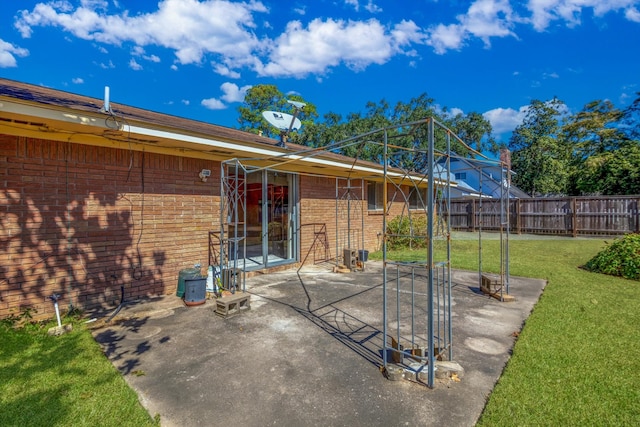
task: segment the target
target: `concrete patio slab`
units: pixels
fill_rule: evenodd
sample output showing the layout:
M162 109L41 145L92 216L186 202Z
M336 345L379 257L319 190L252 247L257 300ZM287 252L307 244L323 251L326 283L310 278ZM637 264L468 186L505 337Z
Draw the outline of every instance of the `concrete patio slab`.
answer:
M211 299L202 305L187 307L178 297L166 296L152 301L126 304L110 323L99 325L93 332L108 358L123 375L152 416L159 414L162 426L230 425L253 426L379 426L428 425L473 426L482 412L487 398L507 362L517 335L543 290L546 281L511 277L509 293L517 299L512 302L501 302L480 292L477 272L453 271L452 278L453 360L464 368L464 376L459 380L439 380L433 389L411 381L390 381L381 373L383 340L382 299L382 262L368 262L365 271L342 274L314 267L268 274L247 279L247 290L251 295L251 308L227 319L215 314L216 305ZM387 294L407 296L406 288L399 293L387 285Z

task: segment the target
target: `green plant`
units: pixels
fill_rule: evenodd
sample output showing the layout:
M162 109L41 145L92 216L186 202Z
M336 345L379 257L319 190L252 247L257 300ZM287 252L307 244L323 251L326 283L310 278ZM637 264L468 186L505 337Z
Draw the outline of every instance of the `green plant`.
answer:
M425 249L428 245L428 241L427 236L428 232L427 215L424 213L414 213L410 215L400 215L390 220L387 224L387 249L391 250L410 249ZM433 226L434 237L446 235L446 223L441 216L434 215Z
M586 263L583 267L590 271L616 276L620 276L629 279L636 280L640 280L640 234L637 233L633 234L628 234L621 238L617 238L604 249Z
M387 248L391 250L396 250L406 248L410 248L417 249L426 247L427 222L425 215L416 215L410 216L400 215L390 220L387 224Z
M20 308L20 312L17 314L13 313L3 319L0 320L0 322L8 326L13 327L17 327L22 326L26 323L30 322L33 317L33 313L37 313L36 309L32 307L25 306Z

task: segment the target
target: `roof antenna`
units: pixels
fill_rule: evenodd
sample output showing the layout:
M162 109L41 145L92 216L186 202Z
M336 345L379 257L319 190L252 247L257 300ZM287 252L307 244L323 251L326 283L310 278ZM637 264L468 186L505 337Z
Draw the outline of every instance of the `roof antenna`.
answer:
M104 93L104 104L102 110L101 108L101 112L111 114L112 112L110 106L110 99L109 101L110 90L109 86L105 86Z
M293 129L298 130L301 126L301 122L297 117L300 111L304 108L306 104L302 102L286 100L287 102L294 106L294 114L292 115L285 113L270 111L265 111L261 114L269 123L280 131L280 141L279 146L286 148L286 143L288 135Z

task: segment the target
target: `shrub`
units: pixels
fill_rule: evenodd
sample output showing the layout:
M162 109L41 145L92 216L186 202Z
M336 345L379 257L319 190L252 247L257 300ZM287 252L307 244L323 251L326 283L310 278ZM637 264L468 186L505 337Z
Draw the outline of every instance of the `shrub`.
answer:
M634 280L640 280L640 234L637 233L633 234L628 234L621 238L616 239L603 250L586 263L584 267L589 271L622 277Z
M411 218L404 215L400 215L390 220L387 224L387 233L389 234L387 240L387 248L391 250L410 248L416 249L425 248L427 244L426 236L427 232L427 226L426 215L412 215Z

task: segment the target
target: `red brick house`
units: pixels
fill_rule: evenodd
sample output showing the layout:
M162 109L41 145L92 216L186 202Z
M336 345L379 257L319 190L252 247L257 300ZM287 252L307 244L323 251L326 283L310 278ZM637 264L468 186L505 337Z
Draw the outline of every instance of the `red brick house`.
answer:
M54 293L62 294L61 304L85 309L100 304L117 303L121 284L125 286L128 299L175 293L179 271L199 263L205 268L210 262L216 234L229 224L221 215L221 181L240 169L232 167L221 175L221 166L230 159L239 159L240 166L252 172L241 172L246 184L246 200L240 210L247 244L248 272L289 267L316 260L341 258L342 247L373 250L379 248L382 225L382 166L326 152L304 152L309 148L295 145L280 148L278 141L241 131L117 104L105 108L105 101L8 80L0 79L0 172L3 184L0 196L0 319L33 308L38 317L51 316L53 309L48 297ZM406 178L398 174L398 186Z

